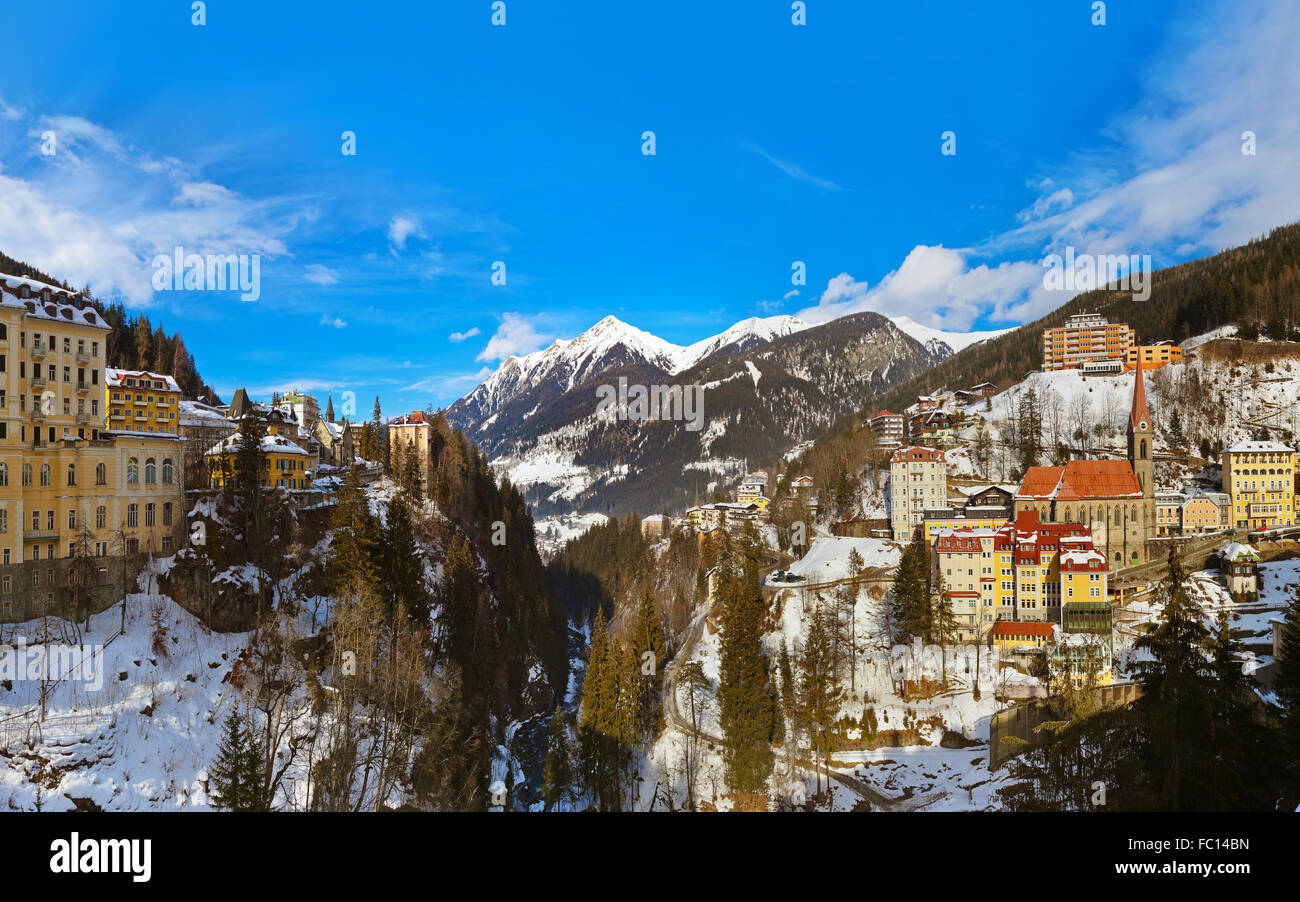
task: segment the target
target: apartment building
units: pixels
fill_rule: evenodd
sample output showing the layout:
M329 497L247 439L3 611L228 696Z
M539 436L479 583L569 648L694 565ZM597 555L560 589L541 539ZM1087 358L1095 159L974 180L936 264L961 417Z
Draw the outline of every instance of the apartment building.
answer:
M1255 529L1295 524L1296 451L1286 445L1272 441L1241 441L1223 450L1221 456L1223 491L1231 497L1233 525L1239 528Z
M182 477L183 467L177 435L112 429L107 416L106 352L109 327L95 309L76 293L28 279L0 275L0 620L15 622L42 614L68 614L74 604L88 603L96 610L120 595L120 582L134 574L149 554L169 554L184 539Z
M1043 368L1045 372L1070 369L1083 369L1085 364L1111 360L1126 361L1135 339L1134 330L1125 324L1113 324L1096 312L1071 315L1062 326L1046 330L1043 334Z
M923 525L925 510L946 507L948 495L948 482L945 456L941 450L925 447L909 446L896 450L890 460L890 518L895 540L908 543Z
M887 410L882 410L870 419L869 424L874 436L877 446L883 449L892 449L900 447L904 441L904 415L891 412Z
M105 403L109 412L108 427L118 433L159 433L173 435L179 435L180 406L181 394L178 384L172 376L142 371L133 371L107 368L105 372Z
M1104 555L1094 550L1086 528L1080 524L1042 522L1032 510L1019 515L1015 522L995 529L957 529L936 534L932 564L952 604L963 639L985 634L990 624L1000 621L1060 621L1062 602L1087 588L1083 598L1093 598L1091 588L1100 588L1100 600L1105 600L1107 587ZM1063 575L1061 567L1063 556L1068 568ZM1082 572L1087 578L1078 580L1075 572Z

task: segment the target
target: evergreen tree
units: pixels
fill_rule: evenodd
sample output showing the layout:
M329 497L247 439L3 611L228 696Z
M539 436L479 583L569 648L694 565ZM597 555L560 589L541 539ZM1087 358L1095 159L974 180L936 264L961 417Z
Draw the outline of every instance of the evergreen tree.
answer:
M801 673L800 692L814 755L824 763L828 761L835 747L835 725L844 698L843 691L835 677L831 630L820 605L814 609L801 661ZM830 778L827 764L827 784L829 789ZM818 779L818 792L821 787L820 773Z
M662 672L666 659L666 651L663 627L648 584L638 608L633 647L638 669L638 694L640 709L639 729L642 736L651 739L659 732L661 713L658 694L661 688Z
M264 797L264 766L255 740L240 714L232 710L224 723L224 735L209 773L209 793L216 808L232 811L262 811L268 808L267 801Z
M548 811L568 797L573 778L571 756L569 748L568 732L563 711L558 705L551 721L548 737L547 751L543 766L543 788L544 810Z
M1293 806L1300 803L1300 586L1296 595L1291 601L1284 615L1281 639L1281 647L1273 682L1273 689L1281 707L1281 739L1289 761L1289 801Z
M718 696L720 725L725 736L724 761L729 784L735 793L755 795L763 792L773 766L772 743L777 718L773 691L761 642L765 606L759 586L757 568L747 561L743 572L729 572L723 576L720 591L723 613Z

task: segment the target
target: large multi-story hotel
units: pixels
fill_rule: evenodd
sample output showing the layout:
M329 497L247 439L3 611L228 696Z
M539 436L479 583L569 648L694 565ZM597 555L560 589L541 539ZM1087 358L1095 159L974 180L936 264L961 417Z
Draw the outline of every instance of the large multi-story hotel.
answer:
M1233 526L1254 529L1295 524L1295 504L1296 450L1275 441L1241 441L1223 450L1221 456L1223 491L1231 497Z
M1043 368L1045 372L1070 369L1083 369L1086 364L1112 360L1118 361L1121 368L1128 359L1130 349L1134 344L1134 330L1125 324L1113 324L1100 314L1086 313L1069 316L1064 325L1043 331Z
M926 510L941 508L947 506L948 490L946 460L942 450L910 445L895 451L890 460L890 488L889 492L890 516L894 539L899 542L908 543L922 527Z
M130 428L114 428L108 419L106 365L108 326L93 307L75 293L28 279L0 275L0 621L22 620L45 613L65 612L75 603L101 604L118 593L117 584L149 555L175 551L184 535L181 460L177 435Z

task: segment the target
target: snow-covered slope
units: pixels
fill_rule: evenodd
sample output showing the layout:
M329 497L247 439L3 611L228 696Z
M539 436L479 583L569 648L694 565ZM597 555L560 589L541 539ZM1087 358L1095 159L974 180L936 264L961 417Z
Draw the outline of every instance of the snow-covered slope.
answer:
M1014 330L1010 329L972 332L953 332L936 329L918 323L906 316L891 317L892 322L901 330L934 351L941 351L944 345L947 349L945 356L950 356L978 342L991 339Z

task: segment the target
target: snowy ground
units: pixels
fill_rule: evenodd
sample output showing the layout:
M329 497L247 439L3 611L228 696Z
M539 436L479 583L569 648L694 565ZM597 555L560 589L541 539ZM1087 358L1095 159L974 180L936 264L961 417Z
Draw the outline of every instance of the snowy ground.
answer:
M102 645L102 673L96 673L94 653L87 653L84 668L64 670L65 680L51 681L44 719L40 712L41 681L15 681L11 690L0 691L0 758L0 807L22 810L73 810L73 799L85 799L102 808L117 810L179 810L208 808L206 770L220 743L222 722L232 702L224 682L247 634L214 634L166 597L135 594L128 596L126 633L118 635L122 614L119 606L91 618L90 630L80 635L87 651ZM150 615L157 606L166 629L165 655L152 651ZM39 621L4 627L4 640L9 643L39 635Z
M902 547L893 541L883 539L818 536L814 538L807 554L789 567L789 573L804 576L811 584L845 579L850 576L848 558L851 550L857 550L867 568L888 568L896 566L902 558Z

